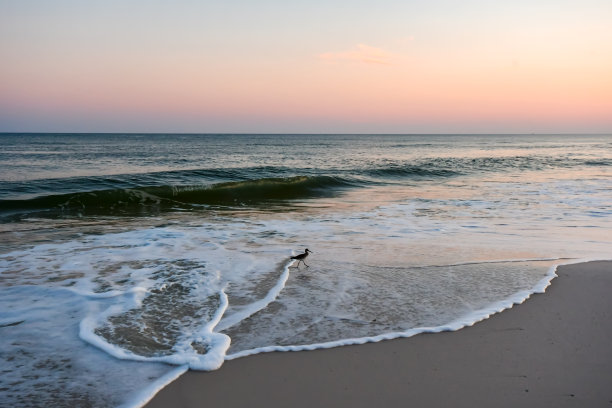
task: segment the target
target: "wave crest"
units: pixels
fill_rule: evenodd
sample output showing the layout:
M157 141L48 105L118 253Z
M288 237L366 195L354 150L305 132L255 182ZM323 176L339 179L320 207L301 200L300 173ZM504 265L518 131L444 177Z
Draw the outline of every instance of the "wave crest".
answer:
M227 182L209 185L191 186L173 186L169 185L120 189L112 189L51 195L21 200L0 200L0 214L38 213L42 215L60 216L65 215L149 215L168 210L188 210L198 206L254 206L272 203L286 203L292 200L332 196L342 188L351 186L352 182L337 177L325 176L294 176L296 177L270 178Z

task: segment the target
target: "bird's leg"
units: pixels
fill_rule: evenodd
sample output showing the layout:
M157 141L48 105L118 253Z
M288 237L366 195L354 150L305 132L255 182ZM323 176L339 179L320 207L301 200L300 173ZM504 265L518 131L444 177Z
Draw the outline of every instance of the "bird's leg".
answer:
M310 267L305 263L305 261L302 262L304 263L306 267Z

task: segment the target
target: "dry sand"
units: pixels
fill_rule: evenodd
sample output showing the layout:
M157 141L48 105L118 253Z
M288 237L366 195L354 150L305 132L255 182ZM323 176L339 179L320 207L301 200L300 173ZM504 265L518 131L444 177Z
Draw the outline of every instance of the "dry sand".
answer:
M545 294L534 295L524 303L473 326L454 332L418 335L411 338L315 351L260 354L226 362L219 370L212 372L188 372L163 390L148 404L146 408L165 407L375 407L379 406L452 407L612 407L612 294L612 262L591 262L560 267L555 278Z

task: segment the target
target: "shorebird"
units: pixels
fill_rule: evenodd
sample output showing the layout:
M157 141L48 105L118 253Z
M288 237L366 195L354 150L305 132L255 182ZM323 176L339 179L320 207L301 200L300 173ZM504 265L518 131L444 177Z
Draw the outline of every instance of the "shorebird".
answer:
M304 253L294 256L289 257L294 260L298 260L297 268L298 267L299 267L300 262L302 262L307 266L305 267L310 267L305 263L305 259L309 254L313 252L308 250L310 249L305 249Z

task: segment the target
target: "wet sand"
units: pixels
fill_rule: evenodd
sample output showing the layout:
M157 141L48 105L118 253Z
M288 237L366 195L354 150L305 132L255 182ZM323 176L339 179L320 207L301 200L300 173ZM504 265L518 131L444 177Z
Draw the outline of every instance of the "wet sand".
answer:
M156 395L146 408L169 407L365 407L388 406L442 407L612 407L612 266L612 262L598 262L561 266L546 293L534 295L524 303L467 328L454 332L422 334L409 338L339 348L301 352L279 352L256 355L226 362L219 370L212 372L188 372Z

